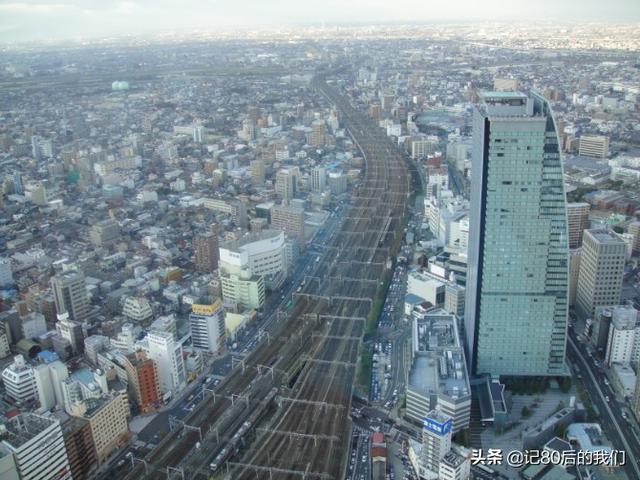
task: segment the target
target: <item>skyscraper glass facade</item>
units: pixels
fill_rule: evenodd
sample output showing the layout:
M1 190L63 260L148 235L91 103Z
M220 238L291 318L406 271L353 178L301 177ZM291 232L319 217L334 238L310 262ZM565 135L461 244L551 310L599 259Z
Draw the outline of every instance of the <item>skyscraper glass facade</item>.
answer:
M465 332L472 372L477 374L506 375L557 375L565 373L565 353L568 285L568 254L566 208L562 168L555 125L548 105L542 97L513 93L487 93L474 115L474 146L472 172L471 217Z

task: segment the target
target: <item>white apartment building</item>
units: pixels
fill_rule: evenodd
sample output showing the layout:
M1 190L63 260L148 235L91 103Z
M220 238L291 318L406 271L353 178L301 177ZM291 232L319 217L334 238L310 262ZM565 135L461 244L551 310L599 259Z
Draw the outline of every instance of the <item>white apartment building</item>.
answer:
M279 278L286 272L285 237L284 232L273 230L264 230L243 236L238 240L224 243L220 247L220 260L219 267L224 273L239 274L244 271L253 276L263 276L267 284L278 285L282 282L283 278Z
M182 352L182 345L174 339L174 335L171 332L151 330L146 338L147 342L146 349L150 358L157 362L158 368L160 388L162 394L175 391L183 387L186 383L186 375Z
M638 311L631 306L619 306L607 307L611 314L611 322L608 335L605 357L605 361L609 367L614 363L620 363L636 365L640 359L640 326L638 323Z
M69 376L68 369L64 363L58 360L49 363L37 365L34 369L34 378L38 401L41 413L55 408L64 408L64 402L63 383Z
M409 459L419 478L427 480L466 480L470 478L470 451L452 442L452 418L436 409L429 412L424 419L423 425L422 444L413 440L409 440Z
M153 317L153 312L148 300L146 298L136 297L127 297L124 302L122 312L125 317L131 322L138 324L142 323Z
M424 272L423 273L415 271L416 272L410 272L407 278L407 294L413 294L431 303L433 307L443 306L445 299L445 292L446 282L432 274Z
M609 139L607 136L597 135L582 135L579 140L579 155L598 158L605 158L608 156L609 148Z
M26 363L25 358L21 355L15 355L13 363L3 370L2 377L6 392L9 397L18 402L25 403L35 399L36 395L36 387L33 369L30 365Z
M220 259L219 266L224 302L241 304L249 308L258 308L264 303L265 297L264 287L275 289L279 287L286 277L287 269L286 241L284 232L272 230L264 230L246 235L238 240L222 244L220 248Z

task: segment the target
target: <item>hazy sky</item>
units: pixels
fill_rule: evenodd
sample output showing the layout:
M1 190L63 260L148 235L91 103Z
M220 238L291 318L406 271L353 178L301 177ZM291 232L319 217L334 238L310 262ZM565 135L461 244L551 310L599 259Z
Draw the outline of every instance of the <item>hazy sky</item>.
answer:
M115 34L134 34L191 29L213 29L217 27L295 25L314 23L347 23L412 21L417 22L444 21L505 20L530 18L565 21L640 21L640 0L183 0L179 1L161 0L26 0L22 1L0 0L0 42L55 38L93 37Z

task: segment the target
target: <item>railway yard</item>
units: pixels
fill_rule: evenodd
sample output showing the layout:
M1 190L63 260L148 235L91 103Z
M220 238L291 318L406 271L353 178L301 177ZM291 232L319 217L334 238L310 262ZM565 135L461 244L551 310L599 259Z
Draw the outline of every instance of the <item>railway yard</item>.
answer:
M403 156L369 118L355 109L339 90L318 75L312 85L338 110L341 121L362 153L366 166L363 180L352 196L352 205L337 231L327 242L324 254L300 290L293 294L293 308L277 315L277 320L260 332L260 342L252 353L234 365L234 370L213 390L205 390L203 401L181 421L174 422L174 427L144 459L131 458L131 468L126 479L202 478L276 478L339 479L345 476L351 426L349 415L360 350L368 316L374 300L382 294L384 277L392 265L391 259L399 245L404 226L410 179L409 170Z

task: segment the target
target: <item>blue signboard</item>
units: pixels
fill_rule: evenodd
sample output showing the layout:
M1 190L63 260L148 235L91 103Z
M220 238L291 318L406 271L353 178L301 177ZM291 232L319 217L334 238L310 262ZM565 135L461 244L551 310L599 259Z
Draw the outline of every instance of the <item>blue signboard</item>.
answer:
M450 419L443 423L441 423L434 419L426 417L424 420L424 427L431 432L435 433L442 436L450 432L452 427L452 420Z

